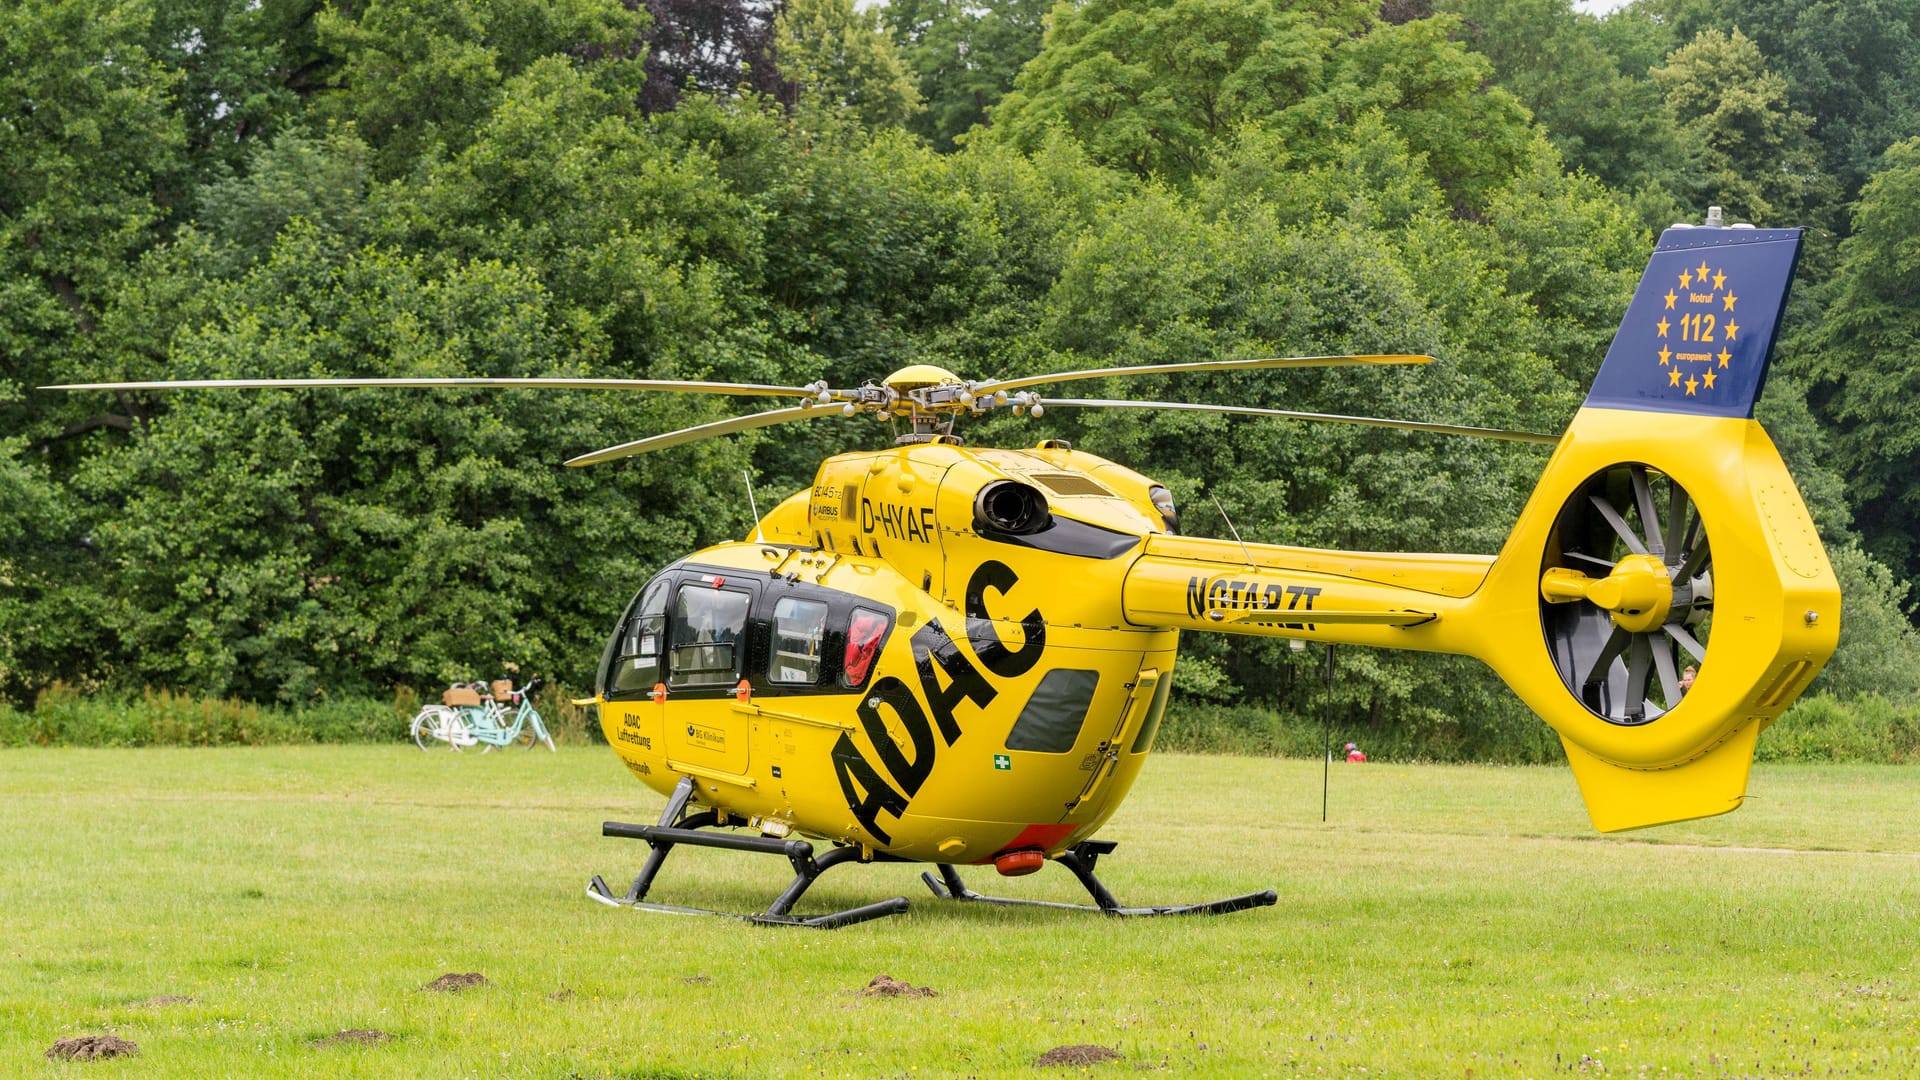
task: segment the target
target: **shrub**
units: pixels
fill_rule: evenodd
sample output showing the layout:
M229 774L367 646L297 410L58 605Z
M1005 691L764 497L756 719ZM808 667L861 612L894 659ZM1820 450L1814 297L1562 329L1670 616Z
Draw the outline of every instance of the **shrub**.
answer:
M1910 701L1896 702L1877 693L1846 699L1827 694L1814 694L1795 703L1760 738L1756 756L1759 761L1792 762L1850 762L1907 763L1920 762L1920 705Z

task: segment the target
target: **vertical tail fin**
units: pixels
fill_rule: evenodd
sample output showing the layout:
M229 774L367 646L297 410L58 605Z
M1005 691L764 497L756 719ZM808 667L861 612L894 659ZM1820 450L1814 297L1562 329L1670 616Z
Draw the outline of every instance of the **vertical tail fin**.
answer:
M1586 407L1750 418L1761 391L1800 250L1803 230L1674 226L1663 233L1586 400Z

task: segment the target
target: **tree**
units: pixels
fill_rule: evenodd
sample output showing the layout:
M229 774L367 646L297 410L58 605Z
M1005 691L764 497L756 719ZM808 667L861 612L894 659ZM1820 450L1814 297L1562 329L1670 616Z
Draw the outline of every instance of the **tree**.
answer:
M119 641L109 676L257 700L294 699L491 674L506 660L580 686L611 620L647 570L743 527L731 486L707 478L736 475L748 448L727 442L617 470L560 469L564 448L592 448L711 416L714 406L649 396L373 391L182 394L119 454L94 457L81 477L82 489L122 510L97 523L97 544L113 587L99 591L96 614ZM576 374L598 352L591 325L571 316L524 269L367 249L342 255L309 225L284 230L272 258L247 273L217 321L178 342L174 373L210 377L271 374Z
M797 84L799 99L854 116L868 127L898 127L923 108L918 91L890 36L881 28L877 12L856 10L852 0L785 0L774 26L776 56L784 76Z
M7 166L0 170L0 353L8 357L10 374L28 384L58 380L83 362L104 310L112 304L127 266L158 239L172 209L167 191L184 168L185 128L170 103L178 78L152 57L143 44L153 29L153 12L142 3L29 1L0 7L0 158ZM18 413L0 415L12 433L26 426Z
M592 66L638 93L644 73L631 59L645 26L645 14L627 9L619 0L448 0L375 0L357 9L329 7L315 17L321 46L342 57L334 87L320 102L324 115L352 122L374 151L377 175L397 177L429 150L458 151L496 104L502 84L543 56L562 54L593 58Z
M1424 19L1399 25L1377 23L1370 4L1284 5L1276 1L1182 0L1167 5L1128 0L1096 0L1081 7L1060 8L1044 49L1021 74L1014 91L994 110L991 136L1031 150L1055 128L1072 134L1096 161L1184 185L1248 124L1269 127L1296 158L1312 159L1341 141L1338 134L1374 113L1418 156L1461 210L1470 211L1513 170L1528 143L1525 113L1508 92L1484 86L1490 66L1447 36L1455 24L1451 18Z
M1526 105L1569 167L1587 171L1612 187L1626 191L1671 189L1683 157L1671 114L1664 107L1659 88L1647 74L1650 63L1637 65L1617 54L1599 19L1573 11L1570 0L1448 0L1441 6L1460 17L1462 39L1494 63L1494 79ZM1632 16L1624 13L1611 20L1625 24Z
M1368 24L1368 4L1346 3L1334 19L1322 19L1269 0L1178 0L1167 4L1127 0L1094 0L1084 5L1058 7L1043 49L1020 74L1015 88L992 113L995 134L1031 150L1056 126L1072 134L1098 162L1180 182L1197 172L1214 142L1229 135L1241 122L1295 105L1319 88L1327 54L1343 33L1358 32Z
M675 109L688 89L725 98L742 89L788 106L793 103L794 84L782 78L773 57L773 19L776 5L766 0L645 0L650 21L644 37L646 82L639 101L643 110L651 114Z
M1920 290L1920 139L1908 139L1887 150L1887 167L1866 183L1852 218L1852 235L1841 243L1838 269L1825 291L1827 299L1823 321L1797 352L1799 367L1812 377L1815 408L1835 429L1837 455L1849 483L1855 518L1868 550L1892 566L1904 581L1920 575L1920 484L1910 465L1920 453L1920 315L1912 302Z
M1688 166L1680 184L1696 205L1722 205L1732 218L1772 225L1820 223L1814 215L1834 202L1833 181L1818 171L1816 148L1809 135L1810 118L1790 108L1785 80L1769 70L1757 45L1737 29L1730 35L1706 29L1652 72L1675 119Z
M927 108L910 119L908 126L942 152L953 149L956 137L987 121L988 111L1010 91L1021 68L1040 51L1047 16L1053 5L1051 0L993 0L979 5L953 0L892 0L880 12L918 81L918 90Z
M1836 201L1851 200L1878 166L1879 155L1892 143L1911 134L1920 122L1920 84L1912 76L1920 66L1920 3L1915 0L1642 0L1641 7L1660 17L1683 42L1708 29L1738 30L1751 39L1785 80L1792 109L1810 118L1809 133L1819 149L1819 169L1839 181Z

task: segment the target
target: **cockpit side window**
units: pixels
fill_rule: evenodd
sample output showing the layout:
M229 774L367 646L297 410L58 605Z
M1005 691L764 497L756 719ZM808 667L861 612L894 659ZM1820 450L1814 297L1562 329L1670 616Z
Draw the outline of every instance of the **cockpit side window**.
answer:
M748 591L714 587L702 582L688 581L676 594L670 627L669 687L731 685L739 676L739 658L752 596Z
M864 685L870 673L872 665L890 627L891 619L886 613L863 607L854 607L850 619L840 680L843 687L857 689Z
M600 683L602 695L609 700L625 700L646 696L661 680L661 658L664 641L666 603L671 583L668 578L655 578L630 607L627 617L610 643L603 665Z
M772 683L792 685L814 685L819 682L825 657L824 647L829 608L826 602L783 596L776 602L773 612L773 644L768 666L768 678Z

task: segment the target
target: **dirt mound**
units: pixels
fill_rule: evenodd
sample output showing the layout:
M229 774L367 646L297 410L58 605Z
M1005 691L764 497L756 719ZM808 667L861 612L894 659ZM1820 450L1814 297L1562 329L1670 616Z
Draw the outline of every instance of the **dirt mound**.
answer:
M60 1039L44 1053L47 1058L58 1060L80 1060L103 1059L134 1055L138 1053L138 1045L110 1035L89 1035Z
M1037 1067L1068 1066L1083 1066L1122 1060L1122 1055L1106 1046L1084 1044L1054 1047L1040 1056L1032 1063Z
M389 1033L375 1029L344 1029L333 1034L313 1040L313 1045L318 1047L348 1045L378 1045L389 1041L394 1037Z
M437 992L457 992L472 988L488 986L488 981L482 974L475 972L467 973L445 973L420 989Z
M198 1004L198 999L192 996L184 995L161 994L134 1004L135 1008L153 1008L178 1005L187 1005Z
M929 987L916 987L906 982L896 980L884 973L874 977L866 987L859 991L862 995L892 997L936 997L938 993Z

